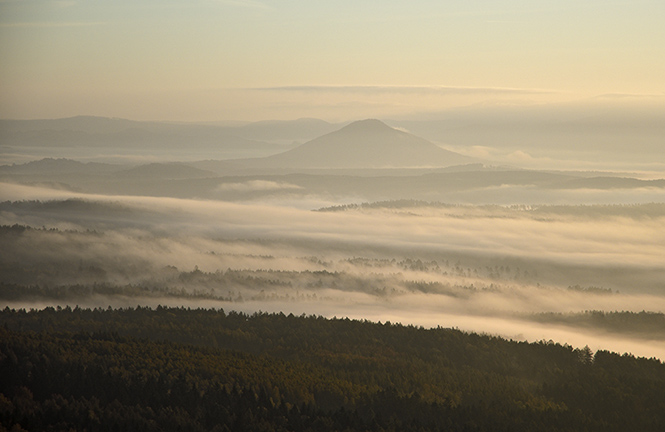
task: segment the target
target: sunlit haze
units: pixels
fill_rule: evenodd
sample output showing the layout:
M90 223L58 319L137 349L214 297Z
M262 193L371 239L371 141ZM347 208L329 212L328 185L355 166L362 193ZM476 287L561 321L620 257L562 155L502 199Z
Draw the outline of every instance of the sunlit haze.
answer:
M6 0L0 1L0 118L58 118L82 114L148 120L199 121L285 119L316 117L331 121L346 121L361 118L411 115L471 105L535 104L582 100L603 95L663 103L665 67L665 3L661 1L606 2L542 1L405 2L401 1L280 1L264 0L124 1L107 2L87 1Z

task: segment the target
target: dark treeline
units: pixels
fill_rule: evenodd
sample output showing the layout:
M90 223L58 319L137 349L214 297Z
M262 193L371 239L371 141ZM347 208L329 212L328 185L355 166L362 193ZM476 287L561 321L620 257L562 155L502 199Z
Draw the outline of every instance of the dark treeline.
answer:
M113 298L117 296L148 298L171 298L224 301L231 302L238 299L231 296L220 296L195 289L187 291L182 288L169 288L152 285L117 285L105 283L95 283L88 285L81 284L49 286L32 285L26 286L14 284L7 284L0 282L0 300L41 300L46 299L82 301L97 295Z
M594 310L581 313L552 313L552 312L532 314L527 316L528 320L544 323L548 323L560 325L566 325L578 328L584 327L616 333L623 334L629 334L636 337L648 338L650 337L656 340L661 340L665 335L665 314L658 312L650 312L644 311L638 312L616 311L603 311Z
M85 309L67 307L31 311L6 309L0 312L0 423L7 430L96 430L341 431L515 431L519 430L560 431L662 431L665 427L665 365L655 359L648 359L545 342L528 343L440 328L436 329L309 316L257 313L250 315L219 310L173 308Z
M392 200L372 202L355 203L325 207L315 210L322 212L337 212L362 209L412 209L425 208L446 210L458 208L477 209L496 212L500 211L506 216L511 215L515 216L525 214L529 214L535 217L546 215L600 217L612 217L656 218L665 216L665 203L658 202L639 204L625 204L555 205L551 204L543 205L512 205L508 206L491 204L481 205L453 204L440 202L409 199Z
M397 200L393 200L373 202L365 202L358 204L355 203L325 207L315 210L322 212L332 212L359 209L383 209L381 208L396 209L422 207L444 208L459 207L461 205L420 200L404 199Z

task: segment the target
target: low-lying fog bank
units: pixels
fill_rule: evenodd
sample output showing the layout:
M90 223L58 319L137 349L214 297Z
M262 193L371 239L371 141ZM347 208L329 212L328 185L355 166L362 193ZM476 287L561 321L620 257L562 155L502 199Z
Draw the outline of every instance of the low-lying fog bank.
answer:
M0 192L0 264L2 271L0 301L11 307L38 307L61 304L88 306L182 305L190 307L216 307L246 311L279 311L457 328L529 340L554 340L580 346L665 358L664 329L660 322L652 326L653 314L627 314L636 323L624 328L597 320L573 318L585 311L665 312L665 204L650 204L627 206L460 206L404 201L312 211L271 205L166 198L87 195L23 186L10 186ZM542 313L562 313L566 319ZM615 324L619 315L608 315Z

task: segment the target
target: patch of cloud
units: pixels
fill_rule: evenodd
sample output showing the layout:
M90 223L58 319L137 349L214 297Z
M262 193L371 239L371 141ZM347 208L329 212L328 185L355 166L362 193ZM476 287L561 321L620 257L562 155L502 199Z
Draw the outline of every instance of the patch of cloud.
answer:
M533 149L529 152L512 147L500 148L483 145L457 145L447 142L441 147L467 156L497 163L531 169L544 169L559 170L563 167L568 170L583 170L606 171L615 169L626 170L626 161L616 163L606 160L574 158L572 152L563 152L557 157L546 156L537 154L540 149ZM635 164L634 168L642 170L652 170L658 174L653 174L654 178L662 178L663 172L662 163L658 162Z
M528 163L532 163L536 160L533 156L526 152L521 150L519 150L511 153L507 155L507 158L516 162Z
M471 157L482 159L491 159L497 157L498 151L497 149L487 146L474 145L476 146L460 146L451 148L451 150Z

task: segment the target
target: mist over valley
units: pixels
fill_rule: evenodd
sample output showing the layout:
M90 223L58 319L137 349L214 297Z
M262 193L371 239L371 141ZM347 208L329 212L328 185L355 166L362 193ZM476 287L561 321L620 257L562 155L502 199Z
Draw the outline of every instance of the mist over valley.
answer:
M67 148L56 139L49 142L48 157L0 167L2 243L2 299L13 307L42 307L49 304L97 306L176 305L315 314L458 328L532 341L553 339L562 342L658 357L664 356L663 327L638 323L664 311L665 181L652 171L559 169L537 170L459 154L375 119L334 126L323 121L267 122L237 126L167 124L81 117L47 121L4 121L5 141L33 152L44 151L47 133L85 136L72 146L83 151L125 151L128 158L104 157L97 160L53 157ZM229 141L228 130L238 134L238 139L267 138L272 130L277 138L248 146L264 156L247 159L237 141ZM103 143L130 143L137 130L154 144L138 146L150 154L151 161L143 164L130 147ZM637 322L630 330L598 323L588 311L614 317L624 315ZM174 158L184 139L193 140L189 157L179 161ZM191 160L206 151L218 158Z
M0 431L346 432L665 431L665 20L663 1L613 2L398 2L223 0L105 2L0 0Z

